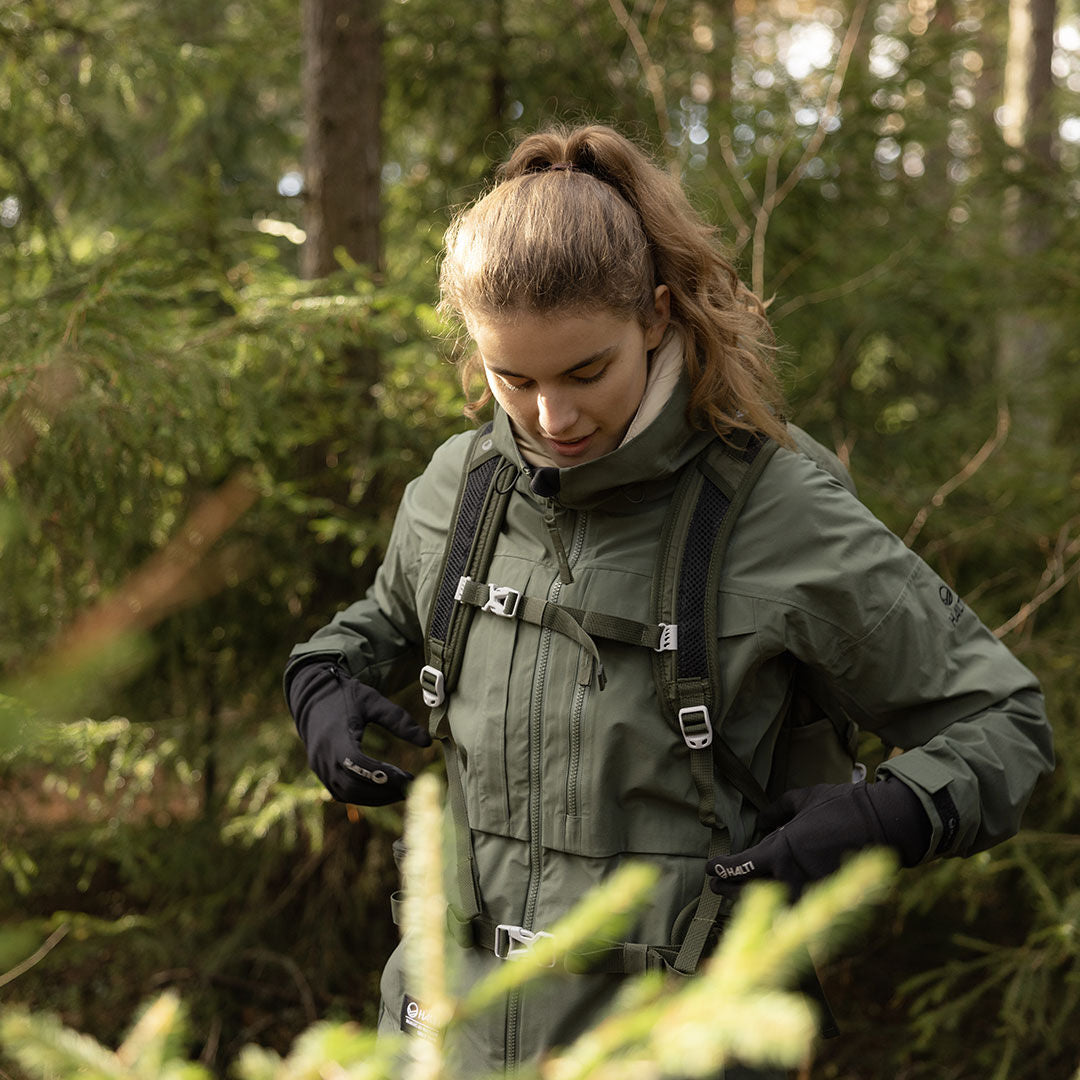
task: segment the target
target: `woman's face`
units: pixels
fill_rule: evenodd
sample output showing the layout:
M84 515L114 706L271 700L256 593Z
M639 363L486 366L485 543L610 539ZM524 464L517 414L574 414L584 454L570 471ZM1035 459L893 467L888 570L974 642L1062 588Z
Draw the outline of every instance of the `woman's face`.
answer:
M545 447L558 466L567 467L597 458L618 447L643 397L648 367L647 353L658 345L668 324L669 296L666 285L656 289L654 319L644 330L636 319L605 311L573 314L516 312L503 315L468 318L468 327L479 351L490 390L517 427Z

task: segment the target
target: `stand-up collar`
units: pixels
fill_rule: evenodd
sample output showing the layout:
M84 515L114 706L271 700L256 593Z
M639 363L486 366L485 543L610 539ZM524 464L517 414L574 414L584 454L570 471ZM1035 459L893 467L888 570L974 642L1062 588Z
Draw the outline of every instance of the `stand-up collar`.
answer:
M640 432L606 455L566 468L545 467L535 468L525 465L515 440L510 420L504 411L496 406L493 434L496 445L505 456L520 463L530 476L533 493L576 509L591 509L609 501L639 503L670 488L676 473L715 436L710 432L695 430L686 419L690 392L688 379L684 371L659 415Z

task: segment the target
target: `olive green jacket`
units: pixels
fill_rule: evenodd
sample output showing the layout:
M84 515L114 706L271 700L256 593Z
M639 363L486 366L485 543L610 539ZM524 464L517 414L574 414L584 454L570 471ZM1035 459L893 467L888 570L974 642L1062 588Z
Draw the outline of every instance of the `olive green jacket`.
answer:
M803 454L780 448L761 475L736 523L718 596L723 705L718 731L765 786L790 683L800 664L812 669L830 697L864 727L904 751L877 770L902 780L918 795L933 825L929 855L966 855L1013 835L1036 779L1052 767L1051 738L1038 683L935 573L829 474ZM687 746L661 715L648 651L600 641L607 688L579 685L579 645L554 631L478 611L465 646L460 677L446 716L461 770L483 902L495 921L542 931L627 857L644 858L662 870L656 895L629 938L664 945L677 937L701 890L710 831L700 820ZM676 478L711 437L687 427L685 383L645 432L605 457L562 470L554 509L574 580L564 584L542 520L548 502L533 493L505 414L497 413L492 439L520 471L487 580L556 603L648 622L656 547ZM333 657L354 675L389 694L415 678L471 433L450 438L404 494L384 564L366 598L345 609L292 654L290 665L315 656ZM610 1000L619 976L562 974L456 1034L463 1075L511 1066L577 1034ZM717 813L736 851L750 842L757 812L735 789L717 779ZM398 949L384 973L382 1029L400 1028L405 988ZM481 948L460 950L459 976L466 984L499 962Z

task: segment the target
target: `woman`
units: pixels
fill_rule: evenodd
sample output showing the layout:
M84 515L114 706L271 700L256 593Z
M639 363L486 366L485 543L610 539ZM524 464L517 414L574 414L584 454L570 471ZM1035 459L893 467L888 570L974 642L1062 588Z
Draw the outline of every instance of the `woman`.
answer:
M440 279L444 307L461 318L477 349L462 373L467 392L479 374L496 408L491 431L448 439L404 496L384 564L370 593L293 651L287 671L288 698L313 768L336 798L365 805L401 799L409 774L364 755L359 739L367 722L424 746L431 735L383 696L404 687L423 663L433 734L445 744L460 856L452 913L460 930L459 978L467 986L560 917L626 857L645 858L662 870L656 894L624 944L585 973L561 972L455 1032L452 1049L463 1076L513 1068L567 1042L599 1017L626 972L651 966L691 971L717 909L707 898L760 876L783 880L795 891L836 868L845 854L875 843L893 846L904 864L981 850L1014 833L1036 778L1053 767L1050 737L1037 682L922 563L817 462L798 450L785 423L762 306L742 285L678 183L617 132L597 126L533 134L518 145L492 190L461 214L450 230ZM649 649L576 632L558 609L597 612L638 626L650 621L657 552L679 481L722 442L746 462L766 439L770 450L732 530L706 617L716 619L721 675L690 711L667 707ZM474 614L449 683L432 653L432 608L440 603L447 536L465 469L478 444L498 457L505 505ZM773 763L793 688L808 683L824 709L853 719L904 751L879 768L875 782L799 786L762 815L753 790L776 786ZM380 1030L408 1030L409 987L404 986L399 948L383 973ZM737 761L728 769L711 756L722 744Z

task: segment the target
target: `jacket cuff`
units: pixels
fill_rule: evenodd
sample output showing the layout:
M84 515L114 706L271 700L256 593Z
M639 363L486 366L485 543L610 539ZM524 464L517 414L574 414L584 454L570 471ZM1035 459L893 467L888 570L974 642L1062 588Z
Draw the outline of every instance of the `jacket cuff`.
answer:
M933 829L930 815L925 811L918 795L905 782L886 776L880 782L865 785L864 789L887 842L898 854L902 865L906 867L915 866L923 861L931 847Z
M318 642L307 642L294 647L287 662L283 675L283 692L288 703L291 681L300 669L314 663L333 663L351 675L343 653L338 650L328 650L324 644L320 649Z
M937 857L963 853L959 849L963 831L960 812L949 788L953 776L949 771L925 755L919 753L917 748L883 762L876 772L876 779L881 781L891 777L904 784L918 799L930 822L931 834L928 846L921 862Z

